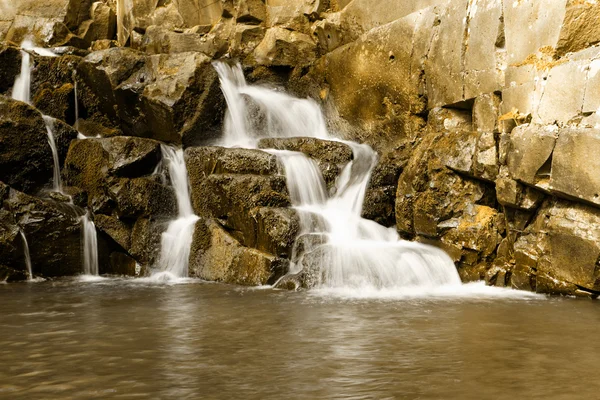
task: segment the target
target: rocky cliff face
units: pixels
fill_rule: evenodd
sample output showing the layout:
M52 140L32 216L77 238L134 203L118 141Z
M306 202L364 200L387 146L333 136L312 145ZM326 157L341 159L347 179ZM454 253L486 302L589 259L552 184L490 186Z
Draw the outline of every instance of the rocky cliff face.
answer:
M272 155L259 151L197 146L211 145L220 133L225 104L210 60L233 58L241 61L250 80L280 85L300 96L310 96L323 106L331 128L344 137L369 143L381 154L367 194L363 215L397 229L404 237L440 246L452 256L464 281L485 279L489 284L541 292L595 296L600 292L600 208L600 179L597 175L600 151L600 53L599 5L590 0L218 0L106 0L100 1L50 0L43 2L20 0L0 4L0 92L8 95L22 63L18 43L30 36L39 47L61 47L59 58L46 58L33 53L32 96L34 107L95 139L67 140L61 163L65 182L91 211L111 250L148 266L156 260L161 231L177 206L160 158L160 141L185 146L195 212L200 216L193 242L190 271L203 278L243 284L264 284L281 275L298 228L281 175ZM37 109L2 97L0 103L0 178L7 186L0 230L0 250L7 255L0 269L17 278L24 265L15 234L20 219L10 201L15 190L36 196L51 177L51 155L44 141L44 127ZM317 159L331 176L346 154L323 143L278 143L261 146L299 149Z

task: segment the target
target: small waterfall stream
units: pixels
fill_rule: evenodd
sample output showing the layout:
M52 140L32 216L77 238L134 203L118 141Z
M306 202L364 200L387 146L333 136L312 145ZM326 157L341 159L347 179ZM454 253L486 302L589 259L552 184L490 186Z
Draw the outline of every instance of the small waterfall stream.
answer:
M83 242L83 257L84 275L98 276L99 274L98 252L97 235L95 224L90 218L88 212L81 217Z
M426 288L445 286L460 286L461 282L453 262L443 251L432 246L401 240L394 229L384 227L372 221L361 218L362 205L371 173L377 162L377 154L367 145L344 141L353 150L353 160L347 164L337 179L335 193L328 194L321 172L314 161L299 152L271 150L284 166L288 188L293 205L299 212L302 231L297 240L292 259L291 274L303 272L311 276L314 286L321 288L347 288L352 290ZM328 133L324 118L318 105L313 100L293 98L283 93L263 87L247 85L240 67L217 62L216 67L228 105L223 145L230 147L238 146L252 147L261 137L282 137L305 136L340 141ZM255 125L257 120L264 121L260 126Z
M25 234L23 230L21 229L19 230L22 240L25 260L28 276L28 280L33 280L32 265L31 259L28 242Z
M31 69L31 56L29 52L24 50L21 50L22 57L20 75L16 79L12 91L12 98L23 102L30 103ZM30 41L24 41L21 45L22 49L29 49L33 46Z
M13 99L21 101L30 104L31 102L31 84L32 58L30 52L32 52L45 57L56 57L56 54L51 51L50 50L34 46L31 40L25 39L21 44L21 51L22 57L20 75L15 80L11 95Z
M190 198L188 178L183 149L177 149L163 144L161 148L163 160L167 165L172 185L175 191L178 208L178 217L169 223L167 230L163 233L161 238L160 265L163 271L153 275L156 280L169 280L173 278L184 278L188 276L188 269L190 249L196 221L199 219L193 212Z
M57 192L62 193L62 182L60 172L60 165L57 148L54 136L54 118L47 116L43 116L46 127L48 139L48 142L51 148L53 157L53 191Z

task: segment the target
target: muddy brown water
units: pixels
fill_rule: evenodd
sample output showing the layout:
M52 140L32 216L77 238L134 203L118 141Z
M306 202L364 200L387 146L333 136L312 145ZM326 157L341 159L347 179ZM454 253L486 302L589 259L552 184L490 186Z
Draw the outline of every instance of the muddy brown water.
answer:
M600 398L600 304L593 301L562 298L481 295L392 298L347 298L319 292L290 292L194 282L173 285L131 280L106 280L98 282L62 281L0 285L0 398L15 399L55 398L250 399L551 399Z

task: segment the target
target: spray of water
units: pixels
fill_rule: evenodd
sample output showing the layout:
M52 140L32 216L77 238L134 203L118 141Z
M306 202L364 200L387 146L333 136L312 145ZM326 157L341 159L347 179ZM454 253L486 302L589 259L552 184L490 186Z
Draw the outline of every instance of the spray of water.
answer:
M84 275L90 275L95 276L99 275L99 272L97 236L96 228L94 223L90 218L88 213L87 213L81 217L83 241L83 255Z
M186 167L184 157L183 149L177 149L162 144L161 148L163 160L167 165L172 184L175 191L178 207L178 218L170 222L167 229L162 235L161 239L160 262L163 271L153 276L156 280L169 280L175 278L184 278L188 276L188 269L190 249L195 225L198 218L193 212L189 192L189 186Z
M394 229L384 227L372 221L360 218L365 194L372 170L377 162L377 154L367 145L344 141L353 150L353 160L345 166L337 180L335 193L329 195L320 170L314 161L297 152L271 150L284 166L288 188L293 205L299 213L301 224L301 233L297 239L292 258L291 274L303 272L313 287L320 288L344 288L352 290L406 290L410 288L433 288L443 286L460 286L461 282L453 262L443 251L431 246L401 240ZM268 88L248 85L245 81L240 67L217 63L215 64L228 105L223 146L253 147L258 139L265 137L281 137L306 136L329 140L339 140L328 133L324 118L318 105L313 100L293 98L283 93Z

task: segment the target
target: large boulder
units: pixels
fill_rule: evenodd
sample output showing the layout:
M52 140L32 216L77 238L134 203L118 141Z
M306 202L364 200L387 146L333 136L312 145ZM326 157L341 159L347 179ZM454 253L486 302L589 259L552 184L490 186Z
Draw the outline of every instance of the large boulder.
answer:
M34 108L24 103L0 96L0 180L14 188L32 194L36 192L50 181L53 171L53 156L48 140L46 127L41 114Z
M124 131L133 136L147 137L163 141L183 144L189 146L214 138L220 130L220 126L224 110L224 99L220 89L217 75L208 57L199 53L180 53L168 55L155 55L149 56L143 67L136 71L117 87L114 92L119 116L122 122Z
M82 108L81 112L90 116L97 112L101 112L113 120L117 119L116 101L114 93L118 86L144 65L145 55L133 49L120 47L94 52L85 57L78 66L77 71L78 83L80 83L80 99Z
M516 128L511 132L510 139L510 148L508 152L507 163L511 177L525 184L538 187L546 190L548 186L551 164L547 162L550 160L558 137L558 127L553 125L543 126L532 124L526 124Z
M17 76L19 75L21 66L21 53L17 48L12 46L0 45L0 64L3 68L0 68L0 93L5 93L11 89Z
M117 180L110 186L109 190L111 197L116 202L116 211L119 216L125 218L131 218L157 216L173 216L177 214L177 203L174 189L157 182L153 178L142 177L132 179L124 178Z
M287 267L287 263L283 260L255 249L243 246L233 237L228 234L218 223L211 219L206 220L202 219L197 221L191 248L189 269L191 275L207 280L235 284L256 286L274 283L279 277L283 275Z
M50 277L74 275L82 272L82 261L81 224L80 213L74 207L64 203L58 203L51 200L43 200L12 189L9 196L5 201L5 206L14 215L16 223L21 227L27 240L31 257L32 268L34 275L40 275Z
M285 180L283 176L268 176L237 174L214 174L207 177L201 190L192 189L193 205L198 216L218 218L231 233L245 245L254 246L257 241L256 236L257 232L256 221L252 215L252 210L258 207L290 207L290 201L287 191Z
M554 279L592 291L600 291L600 276L597 263L600 256L600 211L594 208L566 201L553 199L545 202L534 221L517 240L514 246L517 265L531 268L539 274L544 274ZM538 283L538 292L544 292L543 287Z
M256 47L252 56L256 62L262 65L275 66L287 66L308 65L316 59L316 46L309 35L277 27L268 29L261 43Z
M185 154L191 189L192 204L197 215L207 218L218 218L232 236L238 240L245 246L252 247L279 256L288 256L298 230L298 220L294 211L284 208L290 205L284 177L280 175L276 157L261 150L237 149L230 149L218 147L196 147L187 149Z
M553 154L550 175L549 189L556 194L578 199L600 206L600 177L597 172L600 167L600 129L592 128L566 128L560 130L559 135Z
M116 207L120 207L127 213L132 212L146 214L152 211L163 210L167 213L171 213L174 206L172 189L166 188L162 184L148 180L129 182L134 178L138 178L152 174L160 160L160 144L154 140L131 137L114 137L99 139L89 139L73 141L67 155L63 172L65 184L82 189L88 193L88 207L98 213L105 213L110 214ZM160 192L157 198L152 197ZM137 201L145 205L140 206Z
M18 43L24 39L33 36L36 42L49 46L54 46L63 44L73 36L72 32L76 32L81 23L90 18L90 10L93 0L51 0L41 3L34 0L19 0L12 5L14 14L12 23L6 35L6 39Z
M61 120L71 125L75 124L75 116L76 112L75 101L76 96L75 93L74 73L82 58L79 56L70 54L67 54L56 57L45 57L34 55L34 66L31 77L32 82L31 87L31 96L34 106L40 110L43 114L48 115Z

